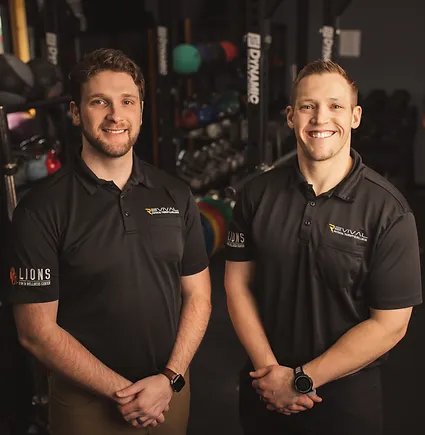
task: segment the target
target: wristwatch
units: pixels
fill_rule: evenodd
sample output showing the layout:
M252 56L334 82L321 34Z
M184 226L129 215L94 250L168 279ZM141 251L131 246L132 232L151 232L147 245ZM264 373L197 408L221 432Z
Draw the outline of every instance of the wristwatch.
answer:
M170 384L174 392L179 392L185 386L185 382L184 377L180 374L175 373L175 372L167 367L165 367L161 373L167 377L170 381Z
M294 371L295 378L294 379L294 388L298 393L305 394L309 393L313 391L313 382L312 380L309 376L304 373L302 366L300 366L294 369Z

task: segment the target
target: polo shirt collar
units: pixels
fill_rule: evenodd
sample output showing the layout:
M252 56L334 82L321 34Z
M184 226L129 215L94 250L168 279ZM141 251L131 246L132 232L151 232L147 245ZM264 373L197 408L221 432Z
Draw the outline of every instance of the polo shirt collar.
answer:
M365 166L362 161L361 157L352 147L350 150L350 155L353 159L353 164L349 173L339 184L329 191L322 195L329 197L334 195L345 201L351 202L355 200L358 183L362 179ZM295 157L293 163L293 170L291 176L291 184L293 187L303 185L306 187L308 185L307 181L299 168L297 156Z
M90 168L89 168L81 157L81 150L75 158L75 169L79 179L87 191L92 195L103 185L108 184L110 181L98 178ZM152 181L144 169L140 160L133 150L133 165L132 172L126 186L132 186L141 184L149 188L154 187Z

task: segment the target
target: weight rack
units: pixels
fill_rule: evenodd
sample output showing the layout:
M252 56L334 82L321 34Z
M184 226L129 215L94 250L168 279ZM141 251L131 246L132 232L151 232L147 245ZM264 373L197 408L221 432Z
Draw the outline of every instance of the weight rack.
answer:
M61 121L59 127L58 135L64 151L63 156L64 156L63 163L70 161L73 153L73 150L69 140L70 136L67 127L67 106L72 99L68 96L63 96L44 100L30 102L18 105L8 106L0 106L0 164L3 177L2 189L6 203L7 214L11 221L13 213L17 203L15 183L14 182L14 176L18 169L17 165L13 158L12 146L10 138L10 132L7 117L8 113L24 112L33 109L43 109L51 107L59 107Z

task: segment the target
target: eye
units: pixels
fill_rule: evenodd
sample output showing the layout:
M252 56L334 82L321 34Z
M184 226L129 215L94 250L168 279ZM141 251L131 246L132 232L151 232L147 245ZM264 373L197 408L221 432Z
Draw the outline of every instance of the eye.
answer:
M106 102L104 100L100 99L94 99L96 100L92 100L91 104L93 105L97 105L106 104Z
M130 105L134 104L134 101L132 100L125 100L123 101L124 105Z
M342 109L342 106L341 106L337 104L333 104L332 107L335 109Z
M313 108L313 106L311 105L302 105L301 108L303 110L308 110Z

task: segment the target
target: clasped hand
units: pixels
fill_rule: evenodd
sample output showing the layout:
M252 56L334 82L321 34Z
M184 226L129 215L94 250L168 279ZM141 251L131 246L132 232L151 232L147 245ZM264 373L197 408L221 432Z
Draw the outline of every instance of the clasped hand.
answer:
M150 426L154 427L165 421L164 412L168 411L170 402L173 392L168 379L163 374L159 374L137 381L132 385L116 393L116 401L118 405L118 409L126 421L139 428Z
M259 369L253 372L250 372L250 376L254 379L252 383L253 388L255 389L261 400L265 402L267 409L288 415L311 409L315 403L319 403L323 400L316 394L301 394L295 391L293 387L293 382L294 378L293 369L288 367L277 365L273 365Z

